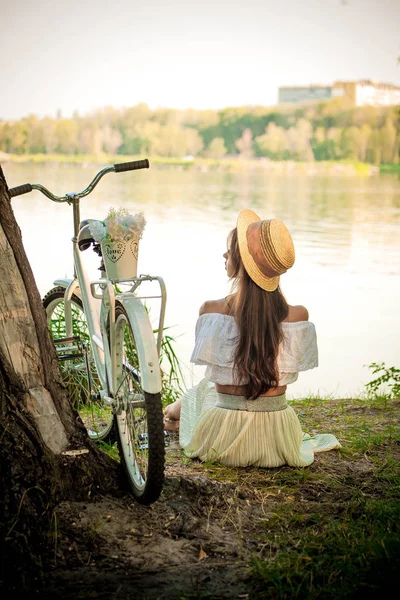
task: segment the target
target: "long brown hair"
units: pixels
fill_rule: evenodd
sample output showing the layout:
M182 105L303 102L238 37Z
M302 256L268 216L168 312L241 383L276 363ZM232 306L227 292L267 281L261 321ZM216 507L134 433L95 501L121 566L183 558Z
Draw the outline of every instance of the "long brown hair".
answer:
M233 297L232 312L239 329L239 339L234 359L234 370L240 380L248 381L245 394L247 399L254 399L267 392L270 388L278 385L279 375L277 367L277 360L278 348L282 338L281 322L287 317L289 308L287 303L279 287L274 292L267 292L254 283L247 273L241 260L237 238L237 232L236 228L229 233L228 244L233 272L234 288L236 292Z

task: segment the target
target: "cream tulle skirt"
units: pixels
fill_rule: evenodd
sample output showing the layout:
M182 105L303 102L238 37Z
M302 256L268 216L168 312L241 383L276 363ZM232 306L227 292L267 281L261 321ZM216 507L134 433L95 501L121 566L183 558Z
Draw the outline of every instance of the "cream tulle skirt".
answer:
M293 408L288 405L284 396L267 400L263 398L255 401L261 408L257 408L244 398L217 393L213 384L203 379L199 384L185 393L182 398L179 437L180 444L186 455L192 458L196 457L203 461L211 461L234 467L240 466L277 467L283 465L302 467L310 465L314 460L314 453L342 447L336 437L330 434L321 434L312 437L302 432L300 422ZM241 406L241 409L220 408L224 406ZM265 409L269 400L272 400L271 409ZM243 409L248 406L250 410Z

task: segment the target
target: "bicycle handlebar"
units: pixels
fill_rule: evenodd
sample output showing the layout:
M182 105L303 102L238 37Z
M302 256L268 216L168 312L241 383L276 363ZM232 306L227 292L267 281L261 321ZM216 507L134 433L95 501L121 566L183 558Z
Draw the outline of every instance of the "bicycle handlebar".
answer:
M90 193L104 175L110 172L116 172L116 173L146 168L150 167L148 159L142 159L144 160L133 161L125 163L119 163L106 167L97 173L90 184L82 192L76 193L68 193L63 196L56 196L46 188L40 184L32 184L28 183L9 189L9 194L11 198L30 192L34 189L41 192L53 201L60 202L70 202L76 199L82 198Z
M131 162L114 164L115 172L123 172L127 171L140 169L145 168L149 168L149 163L148 159L144 159L144 160L133 161Z
M22 194L29 193L33 189L31 184L27 183L8 190L11 198L20 195L24 195Z

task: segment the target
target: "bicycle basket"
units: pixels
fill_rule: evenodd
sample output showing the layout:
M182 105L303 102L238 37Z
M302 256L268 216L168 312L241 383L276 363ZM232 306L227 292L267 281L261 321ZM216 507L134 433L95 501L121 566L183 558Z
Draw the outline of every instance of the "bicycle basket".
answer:
M137 266L138 258L139 236L135 236L125 241L117 241L113 242L108 240L101 243L101 250L108 279L114 280L123 279L130 279L137 276Z

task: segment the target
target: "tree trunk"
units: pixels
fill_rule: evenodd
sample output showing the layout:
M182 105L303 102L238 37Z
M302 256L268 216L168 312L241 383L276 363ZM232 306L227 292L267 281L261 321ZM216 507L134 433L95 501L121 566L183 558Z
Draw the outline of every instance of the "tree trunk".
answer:
M34 579L40 577L40 558L51 543L51 525L54 507L61 500L87 500L98 492L106 492L117 487L118 468L116 463L103 453L89 439L80 417L70 404L64 387L55 349L48 328L39 293L23 247L20 231L14 217L5 179L0 165L0 418L0 516L1 548L0 585L9 586L16 577L28 589Z

